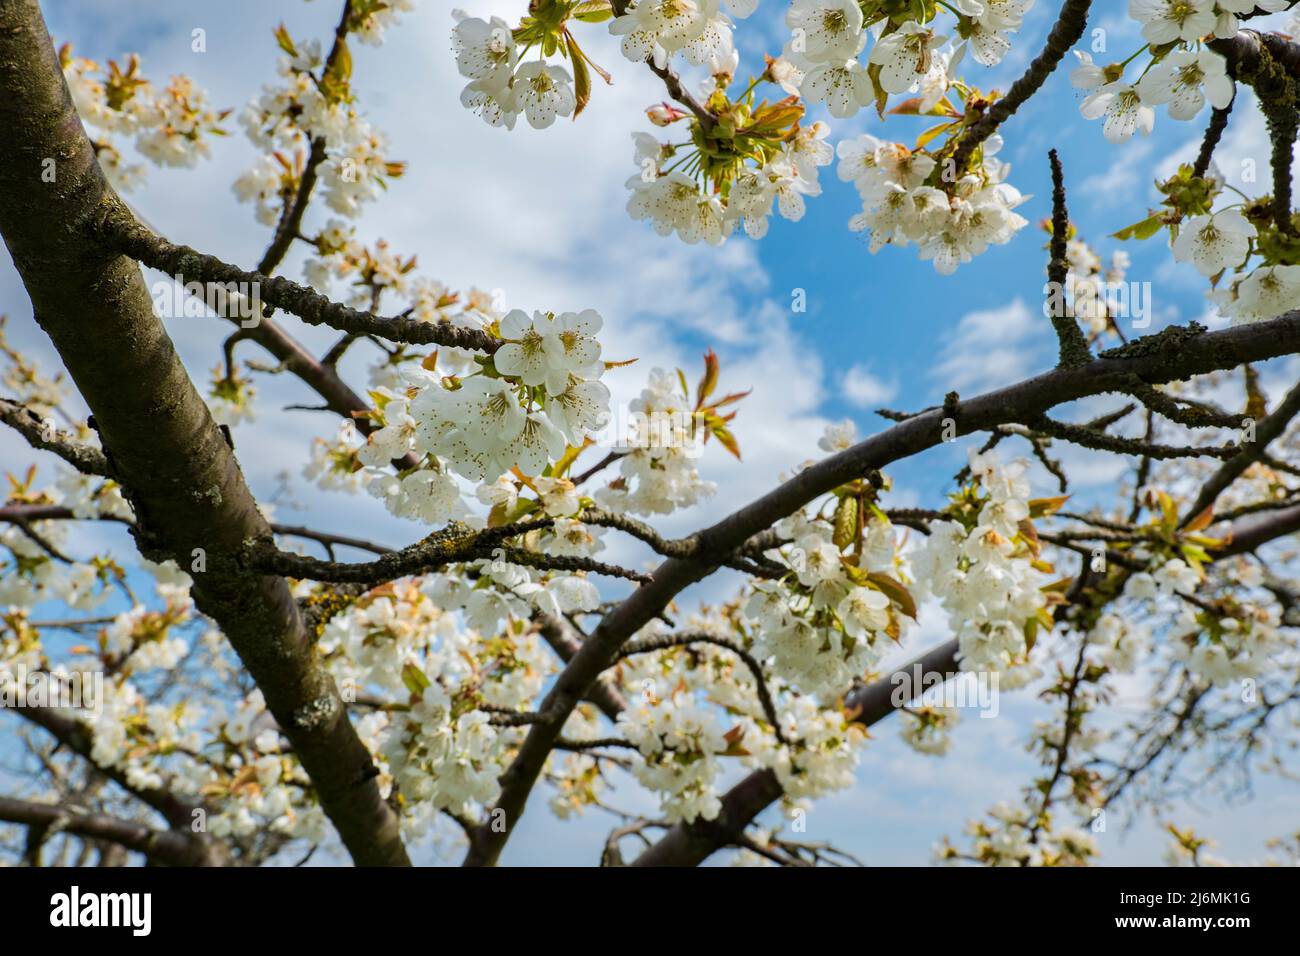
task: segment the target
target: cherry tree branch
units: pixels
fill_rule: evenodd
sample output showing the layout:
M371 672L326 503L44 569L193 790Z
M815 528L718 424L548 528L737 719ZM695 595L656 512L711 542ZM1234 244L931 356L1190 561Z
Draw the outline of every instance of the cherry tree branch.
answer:
M1207 333L1201 326L1175 327L1108 351L1084 365L1058 368L1017 384L964 401L954 395L942 406L916 414L855 446L812 465L779 487L689 538L695 548L689 558L669 558L655 570L651 579L606 615L554 683L539 709L549 719L532 725L514 761L501 778L501 792L493 809L504 811L505 827L479 826L465 859L467 865L493 865L523 812L526 800L569 714L601 673L612 664L627 639L659 614L681 590L711 574L724 556L810 501L864 475L940 443L945 438L945 420L951 418L957 434L966 434L1044 414L1054 406L1091 395L1122 391L1136 379L1155 385L1300 350L1300 310L1267 322Z
M677 73L670 66L658 67L651 58L645 61L650 70L663 81L670 96L689 110L695 115L706 132L716 124L717 118L706 108L686 89ZM611 8L615 16L623 16L631 4L631 0L610 0Z
M317 180L319 167L326 158L326 143L323 137L315 137L310 141L309 151L297 189L291 202L284 206L272 240L259 263L257 271L262 274L272 274L282 261L294 238L300 234L303 219ZM322 68L322 75L327 77L346 49L346 38L349 32L352 10L352 0L344 0L341 15L335 30L333 42Z
M336 303L312 289L282 277L269 277L257 272L249 272L188 247L174 244L153 233L119 204L97 223L99 235L104 243L145 265L171 275L211 284L242 284L256 290L261 301L295 315L309 325L323 325L356 335L373 335L390 341L411 344L432 344L493 353L501 342L481 330L456 327L446 322L427 322L403 316L385 317Z
M82 473L109 476L110 468L103 452L89 444L82 442L70 433L55 429L53 424L22 404L8 399L0 398L0 420L20 433L27 442L35 448L52 452Z
M1050 31L1043 50L1031 63L1024 74L1014 82L1007 94L993 103L984 114L963 133L954 155L956 170L963 170L974 150L990 136L1026 102L1037 92L1085 30L1091 0L1065 0L1057 20Z
M783 791L774 773L768 769L752 773L722 797L722 811L715 820L676 825L632 863L636 866L696 866L718 849L738 844L746 828L764 810L781 797ZM911 688L915 673L949 675L958 672L958 640L950 639L895 670L890 677L861 687L846 695L843 706L855 721L871 727L910 701L902 700L901 688ZM1221 557L1244 553L1300 529L1300 505L1261 520L1234 525L1229 543L1215 554Z
M1255 442L1248 446L1243 446L1235 456L1229 458L1224 463L1202 487L1195 502L1188 511L1184 523L1191 520L1213 504L1221 493L1225 490L1251 465L1263 456L1268 445L1281 434L1300 411L1300 382L1291 389L1277 408L1258 423L1255 429Z
M1084 364L1092 357L1087 341L1078 323L1066 307L1065 292L1068 273L1067 246L1069 223L1062 165L1056 150L1052 148L1049 152L1052 183L1052 230L1048 271L1049 287L1053 292L1049 297L1051 321L1057 335L1059 346L1059 364L1063 366Z
M0 821L24 825L32 828L51 829L92 839L109 841L143 854L152 861L177 866L209 866L214 862L195 842L174 831L159 830L140 823L86 810L69 804L53 805L0 796Z
M1213 108L1198 154L1193 166L1193 175L1202 179L1207 175L1214 151L1218 144L1226 128L1231 111L1235 101L1235 96L1223 109Z
M103 241L133 219L106 183L78 118L36 0L12 0L0 6L0 124L0 230L32 302L36 320L48 334L94 417L107 456L136 516L135 539L142 552L153 559L188 559L195 547L220 553L238 551L246 539L261 539L270 533L225 439L193 385L157 317L138 266ZM287 582L278 576L214 571L196 574L193 591L196 606L218 624L250 673L312 780L318 798L356 863L409 864L393 811L380 795L370 754L357 735L331 677L316 655ZM52 157L58 166L56 182L42 182L42 162ZM182 252L178 266L193 261Z
M201 804L189 802L162 788L142 788L131 783L124 773L116 768L99 766L91 757L93 743L89 734L79 723L53 710L37 707L16 709L17 714L50 734L64 747L86 760L96 771L114 782L126 792L157 812L174 828L188 830L194 820L195 810L203 808Z
M1297 81L1300 76L1300 46L1276 34L1262 34L1255 31L1240 31L1235 37L1211 40L1208 46L1225 57L1234 80L1246 83L1254 89L1260 110L1265 116L1272 148L1271 163L1273 182L1272 213L1277 227L1282 233L1295 234L1295 228L1292 223L1291 170L1294 146L1300 125L1297 97Z

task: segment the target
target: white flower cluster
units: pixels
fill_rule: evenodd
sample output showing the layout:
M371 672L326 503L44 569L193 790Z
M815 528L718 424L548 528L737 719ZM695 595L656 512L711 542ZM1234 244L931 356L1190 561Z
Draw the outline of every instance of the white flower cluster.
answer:
M314 480L349 489L364 485L395 514L433 524L469 515L454 475L490 486L513 468L536 477L569 446L580 447L609 420L609 390L599 379L605 370L597 334L604 323L596 311L555 314L514 310L496 323L505 341L493 356L494 375L443 376L428 363L383 367L389 383L371 390L373 430L361 446L353 448L354 430L345 427L334 442L319 441L307 474ZM423 466L394 474L388 465L413 453ZM476 310L464 313L458 321L486 326L486 322ZM578 509L577 496L573 496L569 515Z
M1125 616L1109 611L1100 616L1088 635L1088 642L1098 648L1099 663L1113 671L1121 673L1132 673L1151 645L1151 632L1148 626L1128 620Z
M638 702L620 714L617 725L623 736L638 747L645 760L634 765L633 772L642 785L662 795L662 811L669 820L691 822L698 818L715 819L722 805L713 783L720 772L718 759L730 746L718 722L716 709L701 706L690 692L660 686L650 689L643 689Z
M692 432L692 417L689 399L679 391L674 377L661 369L653 369L645 390L628 406L634 417L630 435L624 437L629 449L620 459L620 478L598 490L594 497L604 507L631 514L667 514L693 505L713 495L716 489L715 483L701 478L696 467L701 439Z
M139 74L139 59L132 54L124 71L112 61L106 70L93 60L72 57L67 46L61 52L64 75L80 117L99 135L134 138L135 151L159 166L191 167L211 153L207 137L223 133L220 124L226 113L212 109L204 92L185 76L175 76L161 92ZM128 192L144 178L144 166L126 163L114 142L106 138L94 142L98 161L115 188Z
M1179 601L1176 608L1166 607L1162 613L1172 620L1169 648L1173 659L1185 665L1187 670L1208 684L1223 686L1265 674L1279 652L1288 647L1280 631L1277 609L1266 605L1252 605L1238 614L1217 614ZM1132 575L1126 585L1125 594L1133 599L1154 601L1180 594L1192 596L1202 581L1202 574L1182 560L1176 558L1165 561L1151 573L1142 572Z
M132 786L144 788L160 788L173 773L164 766L161 758L167 750L197 751L203 745L202 712L196 707L183 703L173 706L147 702L134 685L126 680L105 681L102 711L94 721L85 725L92 735L91 758L98 766L121 769ZM181 783L178 789L197 794L198 787Z
M1180 593L1190 595L1194 593L1202 579L1201 573L1181 559L1176 558L1165 561L1153 572L1139 572L1130 576L1125 586L1125 594L1136 599L1148 599Z
M5 524L0 530L0 608L29 609L48 601L57 601L74 610L88 610L99 606L108 596L109 573L95 562L65 563L54 559L37 540L15 525ZM129 519L132 515L114 482L87 478L71 471L43 495L45 503L68 506L77 517L113 516ZM66 544L68 524L61 521L36 521L28 528L51 548L62 549Z
M742 220L745 231L751 238L760 239L766 234L774 201L782 217L791 221L799 221L805 213L804 196L820 195L817 168L831 164L834 158L833 149L825 140L830 130L824 123L815 122L805 128L800 128L793 139L783 145L776 157L758 168L747 170L733 184L728 198L727 213L731 220Z
M1020 535L1020 522L1029 517L1028 463L1019 459L1003 467L993 453L971 454L971 473L988 496L982 499L973 527L951 520L932 523L930 534L911 561L919 585L943 605L959 643L958 659L963 670L1001 673L1003 687L1020 686L1037 674L1028 662L1026 629L1039 621L1048 601L1042 589L1046 577L1033 566L1034 554L1015 539Z
M946 53L939 50L948 40L934 31L932 22L924 24L914 20L892 25L888 33L879 28L865 67L860 58L869 37L861 7L857 0L793 0L785 18L792 35L783 55L801 75L797 83L803 96L810 103L825 102L832 116L845 119L875 101L877 93L867 66L879 67L879 89L889 95L921 89L933 105L951 86L951 71L965 54L967 42L960 43ZM1018 31L1034 0L961 0L955 7L974 59L986 66L998 64L1011 46L1006 34Z
M1091 834L1077 827L1055 827L1050 817L1037 820L1037 832L1034 831L1035 814L1023 804L1012 805L1003 801L988 811L989 821L971 821L966 832L972 839L972 852L965 856L946 843L936 852L941 861L952 862L967 859L989 866L1086 866L1099 852L1097 841Z
M255 202L257 220L267 226L276 224L283 204L293 199L311 141L321 140L326 154L318 173L328 207L343 216L357 217L363 203L376 199L388 178L402 175L404 164L388 160L387 139L359 114L350 98L315 75L323 66L319 45L315 41L298 46L282 34L281 44L294 52L280 59L279 70L283 83L267 87L244 108L239 120L251 142L267 152L232 185L240 202ZM296 151L296 159L285 158Z
M583 814L587 807L599 803L608 786L598 759L586 753L569 753L560 758L553 754L550 761L550 782L556 791L547 804L558 819L567 820ZM599 711L590 703L582 702L573 710L565 724L563 736L572 740L591 740L601 736L602 723Z
M757 8L758 0L632 0L624 14L610 20L609 33L622 37L621 48L628 60L639 63L650 60L661 69L666 67L672 55L679 53L691 64L710 66L715 73L738 60L732 41L732 24L722 8L738 18L748 17Z
M325 490L353 493L364 489L369 477L364 470L364 465L358 457L357 432L356 426L351 421L343 421L340 425L335 438L331 440L320 438L313 439L310 458L303 470L304 477Z
M498 730L490 724L488 715L481 711L468 711L455 716L451 699L441 687L434 685L424 690L408 711L395 717L393 730L386 738L384 755L392 769L393 779L406 800L459 813L490 804L499 792L498 779L508 765L508 754Z
M303 273L308 283L323 294L331 295L337 283L344 283L337 297L354 308L371 310L382 296L400 296L406 304L400 313L415 321L446 324L456 328L484 331L505 317L498 305L495 294L474 288L463 294L439 282L414 273L415 257L402 258L382 239L367 247L355 237L355 226L343 220L332 217L312 240L316 253L304 262ZM399 371L403 363L425 358L419 354L399 349L369 368L372 386L399 389L406 386ZM475 351L443 346L437 350L437 371L444 376L462 376L474 370Z
M919 706L900 712L902 723L901 736L905 743L919 753L934 756L945 756L951 748L951 730L960 720L960 712L957 708L940 706Z
M74 657L63 668L70 672L104 671L103 695L93 716L73 711L91 740L90 758L100 767L119 769L133 788L168 789L184 800L203 798L210 809L206 819L207 831L216 837L251 836L264 831L315 841L325 839L331 831L324 814L306 797L311 782L293 759L280 756L281 741L258 690L237 701L229 711L208 712L183 697L168 701L143 692L135 681L141 677L174 671L202 646L213 658L200 664L210 674L222 673L218 663L226 652L214 630L207 633L201 643L193 646L180 630L192 622L193 607L188 595L189 578L172 564L145 565L158 579L157 590L165 609L151 612L142 604L116 616L100 635L97 654Z
M776 775L789 801L814 798L852 785L860 746L867 734L835 705L823 709L814 699L795 692L776 677L767 678L784 744L777 736L760 704L754 675L731 651L703 644L633 657L620 670L620 684L630 705L617 723L626 738L636 743L646 762L632 771L643 784L660 793L663 813L673 819L714 819L720 809L718 784L728 758L737 758L747 767L771 769ZM566 803L589 791L588 768L579 764L572 769L579 775L561 787ZM688 629L726 635L726 621L714 614L693 616ZM645 628L644 635L661 633L658 624Z
M513 129L519 114L523 113L531 126L542 129L551 126L557 117L571 116L577 103L571 75L565 68L538 59L519 64L519 53L511 27L499 17L492 17L490 21L470 17L455 9L452 14L457 20L452 37L458 70L469 82L460 95L462 104L480 115L490 125Z
M915 241L923 260L932 260L938 273L949 274L992 245L1005 244L1028 222L1013 210L1025 200L1016 189L1004 180L1011 167L994 158L1003 143L996 134L983 143L983 174L968 173L951 185L951 193L930 184L936 161L928 155L866 134L856 139L842 141L837 148L839 179L854 183L863 201L863 211L848 224L853 231L870 230L870 251L877 252L886 244L905 246Z
M1290 310L1300 298L1300 265L1261 265L1242 277L1234 279L1227 287L1218 289L1209 294L1220 312L1238 323L1270 320Z
M1283 10L1290 6L1290 0L1128 0L1129 16L1142 24L1142 37L1153 46L1177 42L1194 43L1211 33L1220 38L1231 38L1238 32L1241 15L1252 13L1257 8L1270 13Z
M462 587L463 579L437 575L422 579L406 579L377 589L329 620L321 636L320 649L340 686L388 700L409 701L410 709L375 716L366 730L383 756L381 783L386 791L395 784L403 797L404 825L411 833L422 832L440 808L463 813L491 802L498 792L497 780L522 736L520 728L497 727L484 705L507 711L528 707L554 666L535 636L510 633L498 638L501 616L478 607L468 611L474 595L490 592L491 584ZM504 602L506 613L526 618L530 606L513 597ZM459 622L455 611L464 608L466 627ZM527 569L511 568L526 579Z
M715 245L722 244L740 222L751 239L765 236L774 206L786 220L799 221L805 213L804 197L820 195L817 168L831 163L834 153L825 139L830 129L823 123L817 122L802 128L762 165L744 167L733 182L725 199L709 190L702 191L699 182L667 163L675 154L647 133L634 133L634 161L640 171L626 181L631 193L626 207L633 219L649 221L662 236L675 233L689 245L701 241Z
M5 396L18 401L43 418L50 419L60 411L66 400L66 382L62 372L51 376L44 374L37 363L29 359L8 343L4 330L6 319L0 315L0 355L6 360L0 376L0 384L9 394ZM89 429L80 429L79 439L86 440L90 438Z
M1159 35L1164 38L1151 43L1177 43L1181 45L1149 63L1136 82L1124 80L1126 62L1103 66L1095 65L1090 54L1075 50L1079 63L1070 76L1074 87L1089 91L1079 107L1083 117L1091 121L1103 117L1103 134L1109 142L1124 143L1138 131L1147 136L1154 127L1155 106L1166 105L1171 119L1188 121L1196 117L1208 101L1215 108L1223 109L1233 100L1234 84L1227 72L1224 57L1198 44L1209 29L1188 34L1206 15L1213 25L1213 0L1130 0L1130 14L1144 23L1144 36ZM1184 18L1178 30L1164 15L1176 7ZM1235 24L1226 36L1235 35Z
M594 584L580 574L549 574L502 560L492 560L477 563L478 581L469 581L446 575L429 575L422 586L423 590L439 608L463 612L466 623L482 634L496 633L512 620L524 620L535 612L555 616L591 611L599 605L599 594Z
M888 595L865 576L868 572L894 573L894 533L888 521L873 515L865 531L868 545L852 560L833 541L833 527L822 519L809 520L800 513L777 525L778 533L794 542L788 553L773 552L792 568L795 582L767 581L756 584L744 612L755 627L755 648L763 658L771 657L774 673L802 692L829 703L848 690L854 680L865 675L880 658L882 635L899 624Z
M397 24L401 14L415 10L415 0L382 0L382 2L373 2L362 5L359 9L362 14L358 20L352 24L352 32L364 43L371 46L377 46L382 43L387 29Z
M778 708L784 736L794 744L784 747L768 737L755 744L745 741L754 751L754 764L773 770L789 800L811 799L852 786L859 758L858 749L866 739L866 730L835 707L822 708L811 698L802 695L783 698Z

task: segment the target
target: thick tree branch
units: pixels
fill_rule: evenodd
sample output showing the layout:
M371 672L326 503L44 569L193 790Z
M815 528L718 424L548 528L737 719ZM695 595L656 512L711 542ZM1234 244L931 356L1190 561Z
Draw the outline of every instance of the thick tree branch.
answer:
M540 613L535 616L541 636L566 665L581 647L582 637L575 626L563 617ZM602 675L589 690L586 699L599 708L608 719L615 720L626 709L627 703L613 680L607 675Z
M189 378L157 317L138 267L105 246L101 238L134 221L106 183L77 116L36 0L9 0L0 7L0 127L7 132L0 144L0 229L33 304L34 312L94 415L106 453L137 515L136 540L148 557L188 559L195 548L228 553L269 534L230 449ZM312 779L318 798L356 862L366 864L408 863L394 814L379 794L370 755L357 736L331 678L316 656L286 581L276 576L212 572L197 574L193 591L197 607L218 623L248 669ZM56 182L44 182L40 173L55 160Z
M153 862L179 866L207 866L213 862L195 843L177 832L154 829L143 824L103 814L90 812L70 805L59 806L0 796L0 821L56 830L92 839L109 841L143 854Z
M1294 147L1300 125L1298 112L1297 82L1300 77L1300 46L1276 34L1263 34L1253 31L1241 31L1235 37L1211 40L1210 47L1224 56L1234 79L1248 84L1254 89L1260 110L1265 116L1271 144L1271 165L1273 181L1272 213L1276 226L1283 233L1294 234L1296 230L1292 222L1292 192L1291 171Z

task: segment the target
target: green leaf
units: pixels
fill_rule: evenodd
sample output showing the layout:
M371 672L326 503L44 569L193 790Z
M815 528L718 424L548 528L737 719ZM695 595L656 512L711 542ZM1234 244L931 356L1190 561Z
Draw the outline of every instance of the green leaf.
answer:
M856 497L846 495L840 499L835 510L833 524L834 528L832 540L835 545L841 549L847 548L856 541L858 530L858 501Z
M336 53L333 59L328 65L321 82L322 90L329 101L333 103L340 102L346 98L352 70L352 61L349 48L345 40L341 38L336 41Z
M1145 240L1157 234L1164 225L1163 213L1157 212L1138 222L1124 228L1112 234L1112 237L1121 240L1135 239L1140 240Z
M431 686L431 682L422 670L412 663L409 662L403 666L401 673L401 679L411 694L418 695Z
M611 18L614 14L609 0L584 0L574 6L570 15L583 22L598 23Z
M295 45L285 25L282 23L275 28L274 35L278 44L283 51L292 57L296 57L298 53Z
M575 91L575 107L571 116L575 121L588 104L591 96L591 80L585 57L572 37L566 34L566 39L574 73Z
M1038 620L1035 618L1030 618L1024 624L1023 631L1026 643L1026 652L1032 651L1037 639L1038 631Z
M945 122L932 127L923 132L918 138L913 150L921 150L939 135L945 131L953 127L954 124L950 122Z
M866 577L871 584L887 596L906 615L916 621L917 609L915 600L906 587L898 580L883 572L872 571L867 573Z

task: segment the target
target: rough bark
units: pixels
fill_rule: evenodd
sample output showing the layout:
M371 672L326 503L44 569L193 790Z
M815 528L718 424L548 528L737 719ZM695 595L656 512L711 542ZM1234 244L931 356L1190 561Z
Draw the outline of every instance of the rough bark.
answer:
M46 831L60 831L91 839L110 841L130 850L142 853L152 862L176 866L209 866L212 861L203 854L201 847L176 832L153 829L141 823L66 806L56 806L0 796L0 820Z
M50 337L94 418L107 458L136 512L136 541L152 558L176 558L188 570L193 549L236 554L247 540L271 535L230 449L184 369L153 307L138 265L97 241L106 223L129 215L106 183L69 97L37 0L0 0L0 197L0 231L31 299L36 320ZM313 781L322 805L357 864L407 864L395 816L379 795L370 755L357 737L331 678L317 660L286 581L276 576L212 570L195 574L195 604L221 627L255 681Z

